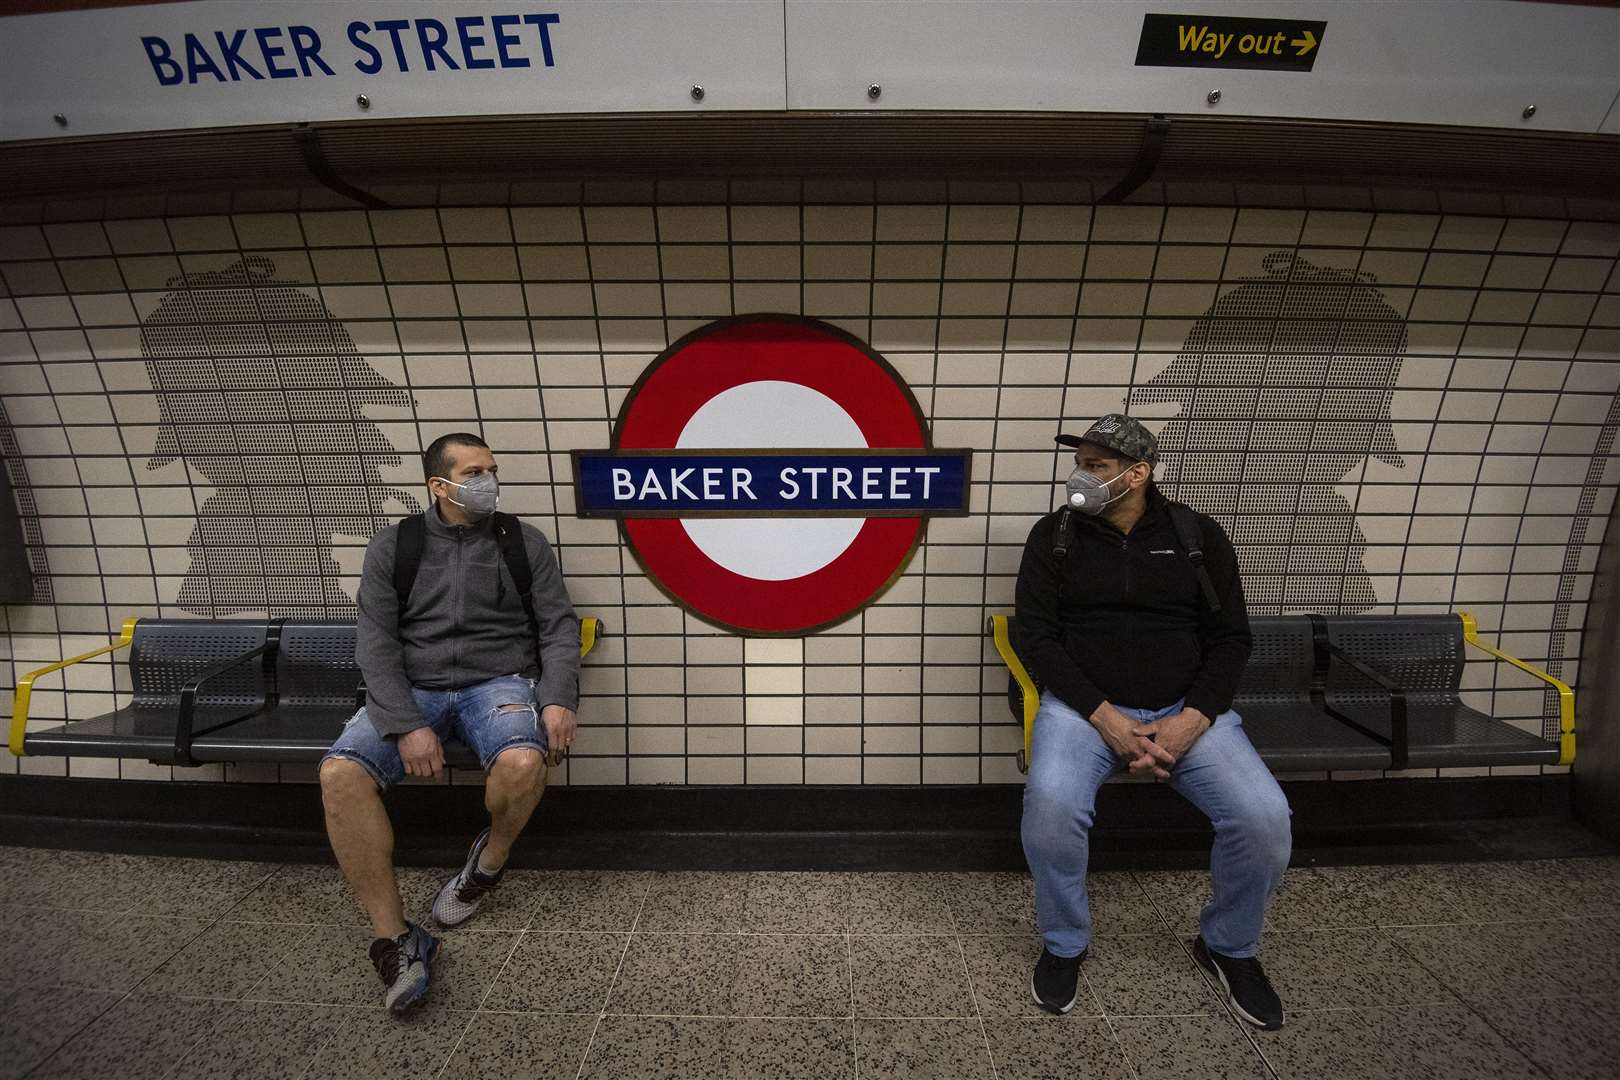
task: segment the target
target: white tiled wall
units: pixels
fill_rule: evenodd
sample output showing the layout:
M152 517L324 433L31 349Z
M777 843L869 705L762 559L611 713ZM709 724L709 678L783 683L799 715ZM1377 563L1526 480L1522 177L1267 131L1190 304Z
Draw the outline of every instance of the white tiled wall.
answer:
M925 185L897 196L868 184L775 182L689 185L622 182L394 193L427 205L367 212L303 193L172 200L160 206L0 207L0 439L41 573L39 603L5 609L0 670L10 677L100 643L130 614L344 613L371 530L422 500L419 449L446 430L481 430L501 457L504 505L555 540L576 606L609 627L584 672L583 732L568 766L568 783L968 783L1017 781L1003 670L982 636L985 614L1010 610L1018 557L1030 523L1053 505L1064 469L1050 438L1128 403L1166 437L1165 485L1226 520L1241 548L1256 610L1472 611L1500 645L1575 682L1585 602L1619 474L1612 466L1620 370L1620 231L1611 208L1535 200L1373 193L1234 192L1227 204L1092 206L1087 192L1060 185ZM668 342L716 317L753 311L797 312L838 324L879 349L909 382L940 444L975 447L971 517L933 520L907 573L867 612L808 640L740 640L681 613L640 573L612 523L573 518L568 450L605 446L628 387ZM45 723L107 711L125 676L94 662L42 681L31 714ZM1484 663L1468 671L1479 704L1541 731L1546 703L1533 682ZM282 353L197 326L219 320L185 306L224 281L252 310L234 317ZM138 763L3 758L4 770L131 776L198 776ZM1312 393L1313 414L1275 410L1286 388ZM308 779L309 769L228 770L230 777ZM1245 319L1267 323L1242 341L1218 336ZM207 406L188 378L229 385ZM1348 355L1353 374L1306 361ZM1367 319L1380 343L1351 345ZM1285 292L1315 274L1314 294ZM291 354L320 361L294 372ZM1332 441L1348 430L1362 450Z

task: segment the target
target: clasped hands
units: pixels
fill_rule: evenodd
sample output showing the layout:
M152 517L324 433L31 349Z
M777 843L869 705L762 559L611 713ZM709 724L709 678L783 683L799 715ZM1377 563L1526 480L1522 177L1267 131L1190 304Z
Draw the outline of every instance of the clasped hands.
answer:
M1091 722L1115 754L1126 761L1131 774L1165 780L1181 757L1211 725L1211 719L1197 709L1187 708L1153 722L1141 722L1128 717L1107 701L1092 714Z

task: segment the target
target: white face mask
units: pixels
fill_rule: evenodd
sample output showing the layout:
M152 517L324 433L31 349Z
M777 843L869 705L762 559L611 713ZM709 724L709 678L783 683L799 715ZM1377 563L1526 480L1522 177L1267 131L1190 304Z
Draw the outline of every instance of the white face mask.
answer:
M457 483L441 477L433 477L458 490L461 498L446 495L450 502L466 511L471 517L480 519L488 516L497 509L499 496L498 483L495 473L484 473L465 483Z
M1098 515L1109 505L1130 492L1128 481L1118 494L1110 494L1110 485L1128 475L1129 468L1107 481L1100 480L1084 469L1077 466L1065 482L1069 506L1081 512L1090 515Z

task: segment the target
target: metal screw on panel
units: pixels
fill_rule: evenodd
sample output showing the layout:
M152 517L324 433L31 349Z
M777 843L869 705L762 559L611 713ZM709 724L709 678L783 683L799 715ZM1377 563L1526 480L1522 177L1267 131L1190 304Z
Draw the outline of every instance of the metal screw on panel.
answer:
M875 100L881 97L882 89L880 84L874 83L868 86L867 93L869 99Z
M64 127L68 126L68 121L65 115L61 113L57 113L53 115L53 119L56 125L60 127Z
M1207 95L1207 103L1212 106L1218 104L1221 99L1222 93L1219 89L1211 89Z
M1522 112L1522 117L1525 119L1530 119L1537 113L1537 106L1534 104L1530 104L1525 106Z
M691 99L695 101L702 101L705 96L705 89L700 85L692 85L690 92Z
M356 104L363 110L369 109L371 104L369 96L363 93L356 96Z

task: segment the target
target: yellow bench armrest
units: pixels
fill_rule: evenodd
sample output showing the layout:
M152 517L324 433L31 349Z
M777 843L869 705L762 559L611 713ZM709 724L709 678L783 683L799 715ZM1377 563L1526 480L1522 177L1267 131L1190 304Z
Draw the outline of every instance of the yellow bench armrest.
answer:
M1499 649L1484 642L1479 638L1477 621L1471 613L1462 610L1458 615L1462 621L1466 642L1501 661L1505 662L1551 685L1558 692L1560 719L1560 765L1570 765L1574 761L1576 746L1574 715L1574 697L1572 688L1557 678Z
M58 671L81 662L128 646L131 642L138 618L131 618L124 621L120 638L106 645L74 657L62 660L30 672L19 681L16 688L13 715L9 736L9 749L14 755L23 756L25 752L24 743L33 683L38 677Z
M1034 722L1039 705L1039 692L1023 664L1010 643L1009 620L1006 615L995 615L989 619L987 629L993 639L998 653L1022 691L1023 721L1023 749L1018 758L1018 764L1021 772L1028 772L1029 759Z
M588 655L596 644L601 633L600 619L594 617L585 617L580 620L580 654L582 659Z

